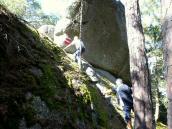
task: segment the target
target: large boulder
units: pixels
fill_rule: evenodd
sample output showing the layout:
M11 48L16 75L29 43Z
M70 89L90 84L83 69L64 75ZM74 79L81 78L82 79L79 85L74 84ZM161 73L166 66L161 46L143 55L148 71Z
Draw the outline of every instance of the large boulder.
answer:
M41 35L42 36L44 37L45 36L49 37L51 40L54 40L54 36L55 26L53 25L42 25L39 29L38 27L38 31Z
M125 81L129 81L130 76L129 71L129 54L127 40L126 26L125 17L124 6L119 2L114 2L111 0L93 0L95 1L86 0L85 4L85 11L84 9L85 14L83 16L83 22L86 23L82 25L82 38L85 43L86 47L86 52L84 56L88 62L89 62L94 65L104 69L118 76L123 78Z
M77 0L73 2L73 3L69 8L69 12L71 23L67 26L66 27L65 32L69 32L72 39L74 35L77 35L82 34L81 38L84 42L86 47L86 51L84 55L84 58L93 65L108 71L115 75L119 77L122 77L125 81L129 82L130 80L129 69L129 54L127 40L126 26L125 17L125 12L124 7L121 2L112 0L83 0L82 23L81 25L80 23L81 13L80 6L81 8L81 3ZM80 30L80 24L81 26L81 33Z

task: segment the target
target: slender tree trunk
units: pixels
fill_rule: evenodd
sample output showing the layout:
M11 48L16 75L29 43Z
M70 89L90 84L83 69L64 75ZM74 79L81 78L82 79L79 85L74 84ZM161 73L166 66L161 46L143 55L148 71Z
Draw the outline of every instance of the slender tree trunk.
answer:
M155 120L155 122L156 124L159 117L159 113L160 99L159 86L159 76L161 75L159 75L157 70L158 68L157 59L156 57L156 62L155 73L154 78L155 76L155 85L156 85L155 89L156 87L155 92L155 104L156 102L155 107L155 116L154 114Z
M83 6L84 3L83 2L85 1L81 0L80 15L80 31L79 38L82 39L82 28L83 16L83 8L84 4Z
M135 117L134 128L137 129L153 129L153 122L152 105L151 90L151 86L149 78L149 73L148 69L147 60L145 52L145 48L144 43L145 43L144 39L143 30L141 22L141 19L138 0L126 0L126 19L127 27L128 41L130 56L130 71L133 89L134 109Z
M172 0L162 0L163 19L163 28L162 26L163 30L163 34L164 50L165 60L166 68L166 72L167 88L168 105L167 119L168 121L168 129L172 129Z
M155 93L156 91L155 95L156 93L155 98L156 96L155 100L156 104L155 105L155 121L156 123L159 117L159 107L160 103L158 102L160 102L159 97L159 89L157 85L156 89ZM157 82L157 84L158 84L158 83Z

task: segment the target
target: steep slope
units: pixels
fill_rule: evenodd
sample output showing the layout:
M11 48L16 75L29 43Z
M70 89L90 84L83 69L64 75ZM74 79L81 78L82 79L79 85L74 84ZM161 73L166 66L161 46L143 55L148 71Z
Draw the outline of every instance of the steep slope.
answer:
M12 14L5 9L0 4L0 78L0 129L66 129L125 129L125 124L120 114L110 105L107 102L99 91L89 80L86 75L78 70L75 64L68 58L66 56L64 52L47 39L41 39L36 31L27 25L20 21Z

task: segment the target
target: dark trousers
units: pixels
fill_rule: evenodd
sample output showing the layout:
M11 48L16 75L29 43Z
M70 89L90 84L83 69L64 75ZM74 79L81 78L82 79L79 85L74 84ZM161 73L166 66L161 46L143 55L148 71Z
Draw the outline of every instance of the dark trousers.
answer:
M124 114L124 119L127 124L129 120L130 122L131 118L131 110L133 110L133 107L129 106L125 106L125 104L123 108Z
M122 101L124 105L123 108L124 114L124 118L125 122L127 122L131 120L131 110L133 110L133 103L132 92L130 88L131 87L129 87L126 85L121 85L123 86L119 86L117 89L117 93L120 98Z
M79 48L81 49L77 49L75 53L75 62L77 62L80 70L81 68L82 70L82 66L81 55L85 52L85 48Z

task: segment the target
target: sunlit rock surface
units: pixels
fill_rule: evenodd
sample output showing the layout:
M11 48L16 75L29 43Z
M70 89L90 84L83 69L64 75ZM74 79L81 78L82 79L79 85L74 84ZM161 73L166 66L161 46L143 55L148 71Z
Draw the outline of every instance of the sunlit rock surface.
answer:
M70 24L65 27L65 32L69 32L72 39L74 35L78 35L81 33L82 37L81 37L84 42L86 47L86 51L84 55L84 58L93 65L108 71L117 76L122 78L126 81L128 82L130 81L129 70L129 54L127 42L126 25L125 21L125 17L124 6L118 0L117 2L110 0L83 0L83 8L82 15L81 14L81 3L77 0L70 6L69 10L69 14ZM82 24L80 24L80 20L81 16L82 16ZM81 32L80 31L80 25L81 27Z
M44 36L48 36L51 40L54 40L54 36L55 26L53 25L42 25L38 30L39 33L44 37Z

